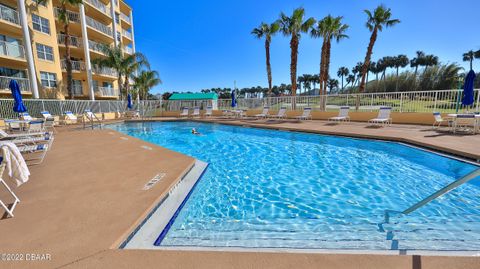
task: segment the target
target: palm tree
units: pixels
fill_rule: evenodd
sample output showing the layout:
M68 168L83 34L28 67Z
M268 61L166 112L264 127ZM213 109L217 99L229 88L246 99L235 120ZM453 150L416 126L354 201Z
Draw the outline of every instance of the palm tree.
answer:
M269 85L268 95L271 95L272 89L272 76L271 72L270 55L270 49L271 37L278 32L280 26L276 23L268 24L262 22L258 28L254 28L251 33L252 34L257 38L260 39L265 38L266 63L267 71L268 87Z
M347 76L346 79L347 84L345 85L347 86L351 83L353 87L354 81L355 83L356 78L354 74L351 74Z
M398 91L399 79L399 68L403 68L407 66L409 64L409 60L407 56L405 55L399 55L395 57L394 58L394 66L396 69L396 91Z
M297 63L298 49L301 33L307 33L311 28L315 22L315 18L309 18L305 20L305 10L302 8L298 8L293 11L292 17L286 15L282 12L280 15L280 19L276 22L279 24L281 32L286 36L291 36L290 46L291 50L291 54L290 75L292 86L292 95L295 96L297 88Z
M304 88L305 86L304 87L305 83L305 77L303 76L299 76L297 79L298 86L300 93L302 89L302 84Z
M129 55L125 56L123 60L123 72L125 77L123 89L128 93L129 92L130 80L137 71L144 67L145 67L149 69L150 65L147 59L146 58L142 53L136 52L136 53ZM139 95L137 93L137 99L139 99Z
M348 37L345 33L349 26L342 23L343 16L335 17L329 15L317 22L316 26L311 30L311 36L315 38L323 38L323 41L321 53L320 74L320 89L322 94L326 94L327 82L329 75L330 56L331 50L331 40L335 38L338 43L341 39L348 38Z
M438 56L432 55L426 55L424 61L424 67L425 65L424 73L425 75L425 71L426 73L428 67L433 66L434 66L438 65L439 61L439 60Z
M304 94L307 90L309 91L311 90L312 82L312 75L308 74L305 74L301 77L303 77L303 90ZM302 92L298 93L301 94L301 93Z
M420 66L424 66L425 60L425 56L426 56L424 52L422 51L417 51L416 53L416 57L411 60L410 62L410 66L413 68L415 68L414 75L415 73L415 78L417 77L418 67Z
M146 99L150 90L151 89L156 86L162 83L162 82L159 76L158 72L149 70L142 70L134 79L135 84L135 88L138 92L142 100Z
M317 82L318 83L320 83L320 76L317 74L315 74L311 76L311 80L313 85L313 94L315 94L315 90Z
M344 77L348 76L349 74L349 69L346 67L340 67L338 71L337 72L337 76L340 77L341 77L341 88L343 91L344 87Z
M330 93L335 89L337 89L338 88L339 82L337 79L328 79L327 81L327 85Z
M373 52L373 48L377 38L378 32L383 30L383 26L387 28L395 25L400 22L398 19L391 19L391 9L387 9L384 5L380 5L372 12L368 10L365 10L366 15L367 13L368 19L366 25L368 29L372 32L364 63L362 70L362 77L359 89L360 92L364 92L366 75L370 62L371 56Z
M361 75L361 71L363 66L363 63L362 62L358 62L356 66L353 69L352 67L352 72L355 77L354 85L356 85L360 75Z
M463 54L463 61L468 62L470 62L470 70L473 70L473 62L475 58L479 59L480 57L480 50L476 51L471 50Z
M65 54L65 59L67 78L67 92L72 100L74 98L73 85L72 64L70 44L70 22L69 17L67 11L67 7L73 7L77 8L84 3L82 0L59 0L60 6L58 10L58 19L61 24L63 24L64 43L66 51ZM41 0L42 3L46 2L46 0Z

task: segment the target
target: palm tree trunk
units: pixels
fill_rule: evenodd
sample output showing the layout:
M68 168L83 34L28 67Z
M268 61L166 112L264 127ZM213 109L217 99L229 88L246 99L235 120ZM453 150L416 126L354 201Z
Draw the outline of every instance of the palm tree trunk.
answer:
M64 36L65 34L64 44L66 49L65 58L66 62L67 84L67 92L70 96L69 95L70 99L74 99L73 85L72 64L71 56L70 41L69 29L69 25L68 18L64 25ZM62 11L65 15L67 12L65 3L62 7Z
M365 88L365 92L367 92L368 83L369 79L369 72L367 69L366 81Z
M324 77L325 85L324 94L328 93L327 92L327 84L329 77L329 71L331 52L331 41L332 40L328 39L327 43L325 59L325 66Z
M296 34L292 34L291 43L290 41L291 55L291 63L290 67L291 83L291 87L292 96L296 97L297 83L296 79L297 77L297 70L298 52L298 48L299 42L298 37ZM295 97L293 100L292 98L292 109L293 109L297 108L296 107Z
M344 76L342 73L341 78L342 91L344 88Z
M326 58L327 40L328 39L324 38L321 50L321 56L320 71L319 78L320 82L319 89L319 94L322 95L323 95L323 90L325 86L325 82L326 83L324 79L325 70L326 64L325 66Z
M266 58L267 73L268 85L269 89L268 92L268 96L271 96L272 90L272 76L271 72L270 55L270 40L267 38L265 42Z
M124 90L123 92L123 87L122 76L121 71L120 73L117 69L118 77L118 84L120 96L121 100L123 100Z
M377 38L378 29L379 28L375 27L372 32L372 33L367 51L367 52L364 63L362 69L362 77L359 89L360 92L363 92L365 88L365 84L366 74L368 70L369 64L370 66L370 61L373 50L373 48Z
M398 92L399 77L399 67L397 67L396 70L396 86L395 91Z

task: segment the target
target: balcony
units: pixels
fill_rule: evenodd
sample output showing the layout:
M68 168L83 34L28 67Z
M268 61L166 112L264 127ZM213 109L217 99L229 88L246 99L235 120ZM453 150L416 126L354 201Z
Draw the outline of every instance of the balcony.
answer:
M128 31L124 30L123 31L123 36L127 37L128 39L132 40L132 33Z
M84 96L83 89L82 85L72 85L72 88L73 96Z
M5 56L11 58L23 60L25 60L25 57L24 46L16 44L3 41L0 41L0 56Z
M87 16L86 17L86 24L90 27L103 33L113 38L113 33L112 28L94 19Z
M29 80L28 78L8 77L4 76L0 76L0 91L6 91L10 92L9 85L11 80L16 80L18 83L20 87L22 93L31 93L30 85Z
M97 96L104 97L117 97L119 96L119 92L118 89L116 89L109 87L98 87L95 89L95 93Z
M81 72L86 70L86 67L84 62L82 61L76 61L72 60L72 71L75 72ZM65 58L61 60L61 65L62 71L66 72L67 63Z
M67 10L67 14L66 14L68 18L69 22L74 23L80 23L80 17L79 13L74 12L70 11ZM55 7L54 12L57 19L59 18L59 14L61 13L61 9L57 7Z
M133 55L133 48L132 48L128 46L124 46L124 52L131 55L132 53Z
M72 36L70 34L70 46L73 47L80 48L83 46L83 42L81 38L80 37ZM66 36L63 34L58 34L57 37L58 44L64 46L65 42L65 40Z
M106 46L108 46L108 45L94 41L90 40L88 41L89 45L89 49L92 51L99 53L103 55L105 54L104 51Z
M13 24L20 25L19 17L19 13L14 9L3 6L0 6L0 20L8 22Z
M122 20L130 24L131 24L131 20L130 16L127 15L122 12L120 15L121 20Z
M86 2L90 5L95 8L99 11L105 15L108 15L106 16L111 17L110 14L108 7L105 4L98 0L87 0L84 2Z
M118 76L118 75L117 71L111 68L106 67L102 67L94 66L92 71L95 75L106 76L117 78Z

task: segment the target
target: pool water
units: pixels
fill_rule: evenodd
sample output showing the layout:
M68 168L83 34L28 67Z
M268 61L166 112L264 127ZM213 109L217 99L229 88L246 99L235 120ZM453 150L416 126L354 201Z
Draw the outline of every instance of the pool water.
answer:
M476 179L441 197L409 215L393 215L388 223L384 223L384 210L402 211L449 183L476 169L474 165L397 143L300 133L193 122L121 123L110 127L121 132L193 157L209 163L209 167L196 186L165 236L158 239L156 244L163 246L293 248L314 249L347 249L380 250L412 249L419 250L480 250L480 180ZM196 128L202 135L191 135L191 128Z

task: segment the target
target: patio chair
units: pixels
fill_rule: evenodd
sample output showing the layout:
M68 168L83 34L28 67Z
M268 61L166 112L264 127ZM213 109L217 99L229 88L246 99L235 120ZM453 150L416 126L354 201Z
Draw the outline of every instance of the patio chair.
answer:
M188 107L184 107L182 111L179 115L179 117L188 117L189 115L189 109Z
M49 133L42 130L42 131L37 132L33 132L11 133L7 133L4 131L0 129L0 140L5 140L18 139L31 137L40 136L50 135Z
M47 111L44 111L40 112L45 120L55 120L55 118L50 114L51 113Z
M286 117L287 108L285 107L281 107L279 111L278 110L278 114L274 115L268 115L269 118L283 119L287 118Z
M46 155L50 148L51 143L47 143L43 144L23 145L18 146L19 151L25 156L29 156L32 158L25 158L25 161L29 163L29 165L37 165L42 163Z
M31 121L36 119L32 117L28 114L30 113L24 112L26 113L21 113L20 115L20 119L27 121Z
M28 133L38 133L45 132L44 120L37 120L35 121L30 121L28 125L28 126L25 131Z
M66 124L70 122L70 123L74 124L78 122L78 118L70 111L66 111L65 114L65 118L64 123Z
M201 116L200 113L200 108L198 107L194 107L194 110L192 116L191 114L192 118L197 118Z
M348 122L350 121L349 112L350 107L346 106L344 107L340 107L340 110L338 116L332 117L329 118L328 121L341 122Z
M451 118L446 118L448 119L443 118L440 112L434 112L433 114L434 118L433 129L438 128L445 122L447 122L449 128L450 126L451 128L453 121Z
M269 115L269 107L267 106L266 105L263 109L262 113L258 114L257 114L253 117L260 118L267 118Z
M0 157L0 183L6 191L14 200L10 205L7 205L7 203L2 201L1 197L0 200L0 206L5 210L8 215L8 216L13 218L14 216L13 212L15 208L20 201L18 197L7 184L3 179L3 174L5 170L6 166L5 162L3 161L3 157Z
M211 117L213 114L213 107L211 106L207 106L206 109L206 113L205 111L204 117Z
M305 109L304 107L303 113L302 115L295 117L295 119L300 120L310 120L308 119L312 120L312 118L311 113L312 109L308 107L306 107Z
M44 125L45 129L50 130L53 132L56 132L55 125L56 127L56 122L54 117L49 113L51 112L46 111L42 111L41 113L45 121L44 120Z
M374 125L382 126L391 125L392 121L391 116L390 118L392 108L390 107L381 107L379 111L379 113L377 117L368 121L369 124Z

